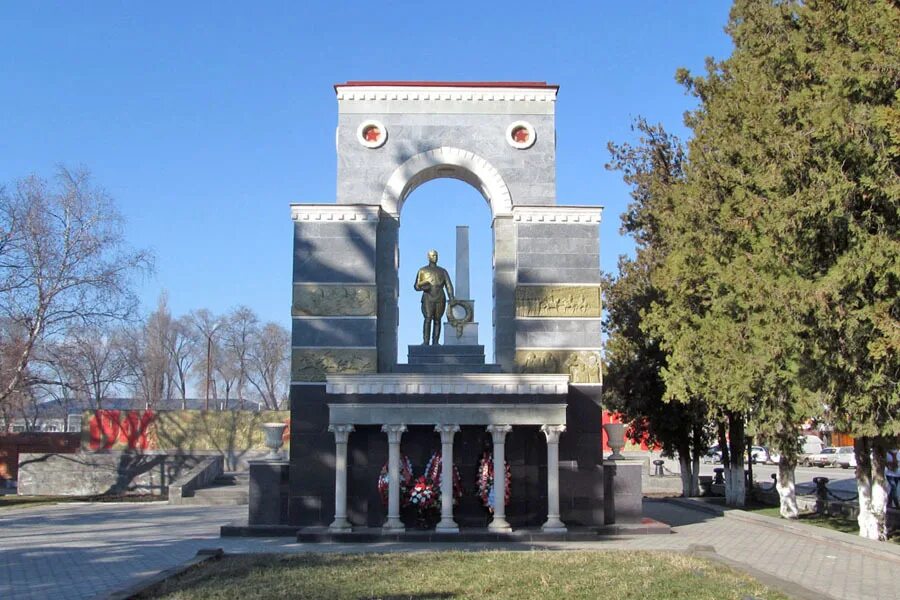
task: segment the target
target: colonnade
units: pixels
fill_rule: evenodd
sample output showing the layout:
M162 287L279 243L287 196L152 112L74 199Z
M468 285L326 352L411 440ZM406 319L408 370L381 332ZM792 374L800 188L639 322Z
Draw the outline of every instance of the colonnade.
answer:
M388 439L388 515L382 529L387 532L403 531L405 528L400 518L400 444L402 435L407 429L406 424L386 424L381 427ZM546 424L541 427L547 441L547 481L548 517L541 529L546 532L565 532L566 528L559 515L559 439L567 426L560 424ZM437 424L434 430L441 435L442 456L441 465L441 518L435 530L446 533L457 533L459 529L453 518L453 478L452 474L454 439L461 426L457 424ZM505 438L513 426L508 424L492 424L485 428L491 434L493 443L494 498L494 518L488 526L490 531L509 532L511 528L506 518ZM331 424L328 430L334 434L336 446L335 465L335 518L329 529L344 530L351 528L347 515L347 451L350 432L354 431L353 424Z

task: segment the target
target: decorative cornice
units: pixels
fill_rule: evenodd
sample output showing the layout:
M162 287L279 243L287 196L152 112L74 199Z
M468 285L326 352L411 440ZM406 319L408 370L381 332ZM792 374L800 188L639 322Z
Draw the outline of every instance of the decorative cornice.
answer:
M592 224L601 224L603 206L571 206L520 206L512 207L512 217L515 222L533 223Z
M448 101L485 103L498 102L520 102L555 103L558 89L553 87L541 88L517 87L464 87L440 85L430 86L413 86L407 85L385 86L351 86L339 85L335 87L337 99L341 101L403 101L426 102Z
M312 222L359 222L378 221L380 217L380 207L375 205L349 204L345 205L337 204L302 204L296 203L291 205L291 217L293 221Z
M392 374L372 374L356 375L330 374L326 376L326 393L331 394L416 394L420 395L461 394L508 395L515 394L541 394L564 395L568 393L569 376L562 374L463 374L441 375L394 373Z

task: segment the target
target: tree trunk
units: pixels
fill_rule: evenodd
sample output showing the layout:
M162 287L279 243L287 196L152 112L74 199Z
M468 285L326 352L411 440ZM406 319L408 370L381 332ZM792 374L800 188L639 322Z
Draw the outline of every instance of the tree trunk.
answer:
M726 470L726 505L740 508L746 505L746 491L744 469L744 456L743 449L745 436L743 415L731 412L728 414L729 436L729 446L730 462Z
M873 510L872 494L873 490L872 479L872 467L870 455L871 445L871 438L859 437L854 440L854 449L857 465L855 474L858 492L859 516L858 515L859 533L861 537L875 540L879 539L878 522Z
M794 457L782 454L781 459L778 465L778 476L776 480L776 488L779 495L780 513L783 518L788 519L799 519L799 511L797 503L795 485L795 470L796 462Z
M723 468L727 470L730 465L730 457L728 447L728 439L726 433L726 422L721 420L717 424L717 437L722 459Z
M889 441L882 437L877 437L873 439L872 450L872 491L871 496L872 510L876 523L878 539L883 541L887 539L887 521L886 517L889 487L885 477L886 457L889 446Z
M699 483L700 459L699 453L695 449L692 459L691 493L692 497L698 497L701 495Z

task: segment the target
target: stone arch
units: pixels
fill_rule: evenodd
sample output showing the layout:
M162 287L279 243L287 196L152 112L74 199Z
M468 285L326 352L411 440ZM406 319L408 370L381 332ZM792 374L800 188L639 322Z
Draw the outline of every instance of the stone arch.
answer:
M476 188L489 204L493 217L511 215L512 201L508 187L499 172L486 160L471 152L452 147L439 147L416 155L408 159L393 172L385 186L381 201L381 208L390 214L399 215L403 204L410 193L425 182L439 178L452 178L462 180Z

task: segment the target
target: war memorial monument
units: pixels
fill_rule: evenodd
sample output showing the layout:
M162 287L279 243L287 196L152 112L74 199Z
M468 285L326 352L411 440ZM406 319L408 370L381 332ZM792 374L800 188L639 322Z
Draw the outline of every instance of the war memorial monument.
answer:
M338 102L336 202L291 205L294 228L290 458L253 463L248 529L292 528L302 536L398 535L426 527L446 537L478 532L502 537L520 531L559 536L641 521L641 464L605 459L602 453L600 345L601 333L599 234L602 206L556 204L555 110L558 86L539 82L350 82L334 86ZM398 248L404 201L419 186L435 178L458 178L477 189L491 208L493 256L469 256L467 228L457 228L455 282L442 266L440 253L452 257L453 248ZM406 363L398 361L398 295L402 285L422 292L422 314L403 315L403 319L423 319L423 344L408 346ZM488 298L469 298L469 262L486 265L491 260L493 331L479 331L477 317L487 312ZM400 258L423 265L414 282L397 279ZM496 360L488 364L478 335L493 335ZM425 506L433 509L431 522L421 517Z

